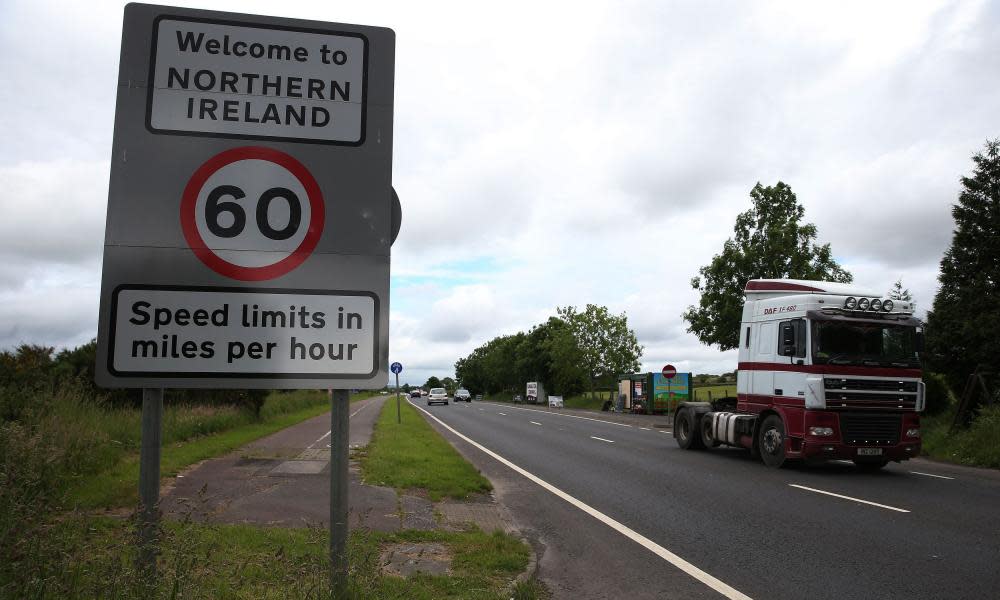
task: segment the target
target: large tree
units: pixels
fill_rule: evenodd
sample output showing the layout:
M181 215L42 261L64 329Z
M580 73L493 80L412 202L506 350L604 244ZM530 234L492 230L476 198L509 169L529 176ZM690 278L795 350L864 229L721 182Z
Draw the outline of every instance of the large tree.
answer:
M952 242L941 261L939 279L940 285L927 320L928 359L931 367L945 375L953 389L960 394L967 377L978 369L995 374L1000 370L1000 273L1000 139L987 141L984 149L972 157L974 167L971 175L962 179L958 202L952 208L955 226Z
M690 285L700 293L699 307L690 306L682 316L688 323L688 331L695 334L702 343L718 345L721 350L737 348L745 285L749 279L767 278L783 278L851 282L853 277L833 259L829 244L820 245L816 243L817 230L815 224L803 223L804 210L789 186L779 181L776 185L765 187L758 182L750 192L752 207L737 217L734 229L735 237L727 239L720 254L714 256L710 264L699 269L700 276L693 278Z
M615 377L627 373L633 373L639 369L643 348L638 342L635 333L628 326L626 314L612 315L606 307L587 304L584 312L578 312L575 307L569 306L557 309L559 316L568 324L579 349L580 366L587 375L592 393L597 378Z

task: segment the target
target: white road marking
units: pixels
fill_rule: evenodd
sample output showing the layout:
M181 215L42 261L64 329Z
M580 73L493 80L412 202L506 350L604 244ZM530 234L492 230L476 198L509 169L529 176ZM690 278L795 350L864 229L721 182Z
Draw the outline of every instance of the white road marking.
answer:
M852 501L877 507L904 513L909 513L909 510L899 508L873 502L861 499L812 488L795 484L788 484L789 486L804 490L835 497Z
M528 421L531 423L536 425L541 426L541 423L533 421Z
M639 427L639 429L644 430L650 431L652 430L651 428L643 427Z
M620 423L606 420L574 415L565 414L553 411L544 411L536 409L532 409L513 406L508 407L508 408L527 411L538 412L545 412L548 414L571 418L583 419L625 427L632 428L633 426L629 424ZM500 406L499 404L491 403Z
M612 440L594 436L590 436L592 440L593 439L609 443L614 443L614 441Z
M939 475L921 472L911 471L912 474L914 474L931 477L935 478L939 478L949 480L953 480L956 478L952 477Z
M329 436L331 435L332 431L327 431L326 433L307 447L306 450L311 449L317 444L321 442ZM354 412L350 414L349 418L352 418L361 411L371 403L366 402L366 403ZM329 443L326 447L330 447Z
M642 535L531 473L491 450L467 437L422 408L414 406L464 441L468 443L575 507L579 509L650 551L700 582L731 600L752 600L744 594Z
M507 416L507 414L502 412L499 412L498 414L503 416Z
M477 409L480 411L484 411L485 410L481 408Z

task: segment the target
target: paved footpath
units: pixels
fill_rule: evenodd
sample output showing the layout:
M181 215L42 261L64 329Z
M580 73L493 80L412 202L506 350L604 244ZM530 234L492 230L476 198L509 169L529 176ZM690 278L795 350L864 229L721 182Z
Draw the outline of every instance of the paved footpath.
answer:
M227 523L250 523L268 526L297 527L326 527L329 519L330 475L329 470L330 414L326 413L256 441L230 454L195 465L166 486L161 499L161 507L166 515L176 517L188 515L197 520ZM419 495L399 494L392 488L363 484L356 460L350 463L349 491L350 529L364 528L381 531L398 531L404 529L459 529L472 522L487 532L496 529L513 531L512 520L491 496L482 496L462 502L452 501L433 503ZM350 404L349 446L353 450L369 444L375 422L386 400L395 401L392 396L376 396Z

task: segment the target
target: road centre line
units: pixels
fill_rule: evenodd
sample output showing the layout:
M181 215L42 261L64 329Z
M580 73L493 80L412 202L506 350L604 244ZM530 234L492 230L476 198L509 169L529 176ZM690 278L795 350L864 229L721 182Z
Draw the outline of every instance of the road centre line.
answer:
M562 414L562 413L550 411L544 411L540 410L511 406L508 408L533 412L544 412L548 414L571 418L576 418L610 424L629 428L633 427L632 425L599 419L575 415ZM503 406L495 403L489 403L498 406Z
M507 416L507 414L502 412L499 412L498 414L503 416Z
M321 442L326 438L331 435L332 431L327 431L324 435L308 446L306 449L311 449L317 444ZM352 418L362 410L368 406L369 402L366 402L365 404L352 413L350 414L349 418Z
M909 513L909 510L899 508L873 502L848 496L795 484L788 484L789 486L800 489L817 493L831 496L852 501L877 507L904 513Z
M539 426L543 425L541 423L533 421L528 421L531 423Z
M590 436L592 440L593 439L609 443L614 443L614 441L612 440L594 436Z
M922 472L910 471L910 473L925 476L949 480L954 480L954 477L945 476Z
M424 409L415 405L411 401L412 405L461 439L540 486L544 489L586 513L645 548L715 591L732 600L752 600L748 596L702 570L623 524L615 520L515 464L461 433Z
M639 427L639 429L644 430L650 431L652 430L651 428L643 427Z

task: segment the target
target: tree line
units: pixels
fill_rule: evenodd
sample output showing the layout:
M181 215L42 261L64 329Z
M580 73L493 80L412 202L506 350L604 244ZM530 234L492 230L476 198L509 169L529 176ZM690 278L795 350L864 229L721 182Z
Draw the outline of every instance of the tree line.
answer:
M557 308L557 314L523 332L495 337L454 363L456 378L461 385L474 393L523 393L526 382L539 380L550 394L569 396L610 384L621 374L635 372L639 369L643 348L638 342L635 333L629 326L625 314L612 314L607 307L589 304L581 311L573 306Z

